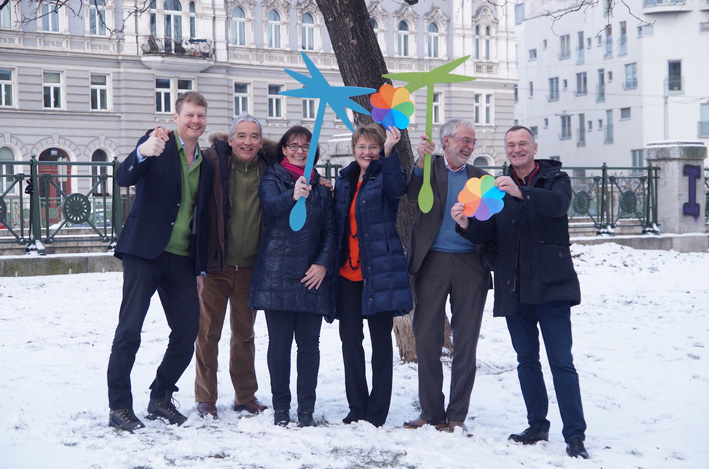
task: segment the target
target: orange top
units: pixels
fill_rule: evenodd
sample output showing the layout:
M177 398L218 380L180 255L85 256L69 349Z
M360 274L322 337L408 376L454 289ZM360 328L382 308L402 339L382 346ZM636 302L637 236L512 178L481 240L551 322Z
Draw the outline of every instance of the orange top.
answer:
M349 225L348 240L348 249L349 253L347 261L340 267L339 274L343 277L351 281L363 281L358 235L355 214L355 206L361 182L358 181L356 190L348 212Z

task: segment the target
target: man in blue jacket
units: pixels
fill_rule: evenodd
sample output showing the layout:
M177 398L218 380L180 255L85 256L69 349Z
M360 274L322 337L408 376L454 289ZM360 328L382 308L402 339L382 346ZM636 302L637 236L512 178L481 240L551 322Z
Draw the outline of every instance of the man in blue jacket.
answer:
M496 178L495 185L505 193L503 210L484 222L463 215L464 204L458 202L450 211L457 224L457 231L471 241L480 243L497 238L498 253L494 268L495 276L494 316L505 316L518 363L518 375L526 407L529 427L521 433L509 435L509 440L528 445L548 440L550 423L547 419L548 399L540 362L539 328L543 336L563 425L562 433L567 444L567 454L572 457L589 458L584 445L586 425L583 412L578 375L573 363L570 307L580 303L580 288L570 255L567 212L573 196L568 175L560 170L561 162L534 159L538 146L531 131L524 126L513 126L505 134L505 151L511 166L510 175Z
M177 129L170 133L159 127L140 139L136 148L120 165L116 174L117 183L124 188L135 184L136 196L118 240L115 255L123 260L123 298L108 367L109 426L129 432L144 427L133 411L130 375L140 343L141 330L153 293L158 292L171 331L167 348L152 384L147 418L152 419L160 418L181 426L188 418L178 412L172 401L172 393L178 390L176 383L191 361L199 323L198 291L202 286L202 273L206 271L206 232L208 221L208 203L213 177L212 166L202 157L198 142L206 127L207 102L201 94L191 91L183 94L177 99L174 117Z

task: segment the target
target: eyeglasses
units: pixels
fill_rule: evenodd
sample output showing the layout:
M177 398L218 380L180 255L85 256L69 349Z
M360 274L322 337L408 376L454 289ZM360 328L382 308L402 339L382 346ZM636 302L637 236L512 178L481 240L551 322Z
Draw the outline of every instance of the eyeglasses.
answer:
M454 136L451 137L458 141L459 141L465 145L471 145L469 144L475 145L477 141L476 139L472 139L465 137L466 138L461 138Z
M363 145L359 145L355 147L357 151L362 152L367 151L367 150L371 152L379 152L380 148L379 146L373 145L367 146Z
M525 149L530 146L530 142L524 141L516 143L512 142L511 142L505 145L508 150L513 150L516 148L514 147L519 147L521 149Z
M294 152L298 151L298 149L301 149L306 152L309 150L310 146L311 145L307 144L299 145L295 143L291 143L287 145L286 145L290 150Z

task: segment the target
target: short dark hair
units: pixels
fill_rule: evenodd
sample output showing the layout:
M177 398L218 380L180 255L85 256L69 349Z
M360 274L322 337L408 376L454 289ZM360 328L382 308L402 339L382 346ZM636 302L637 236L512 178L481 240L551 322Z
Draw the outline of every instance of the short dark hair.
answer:
M531 143L534 144L535 142L535 137L533 132L527 127L519 125L515 125L507 130L505 134L505 139L509 132L517 131L520 130L524 130L528 132L530 136L531 140Z
M383 129L378 125L374 123L369 123L358 127L357 126L351 140L353 150L359 138L366 138L370 140L375 141L380 148L383 147L386 139L386 135Z
M312 132L303 126L297 125L290 128L281 138L278 143L276 154L276 162L279 163L283 160L284 156L283 150L294 137L303 136L311 144ZM316 149L314 164L317 164L319 157L319 149Z
M202 94L195 91L188 91L179 95L176 101L175 106L176 113L180 113L183 103L187 102L202 107L207 108L207 102L205 98Z

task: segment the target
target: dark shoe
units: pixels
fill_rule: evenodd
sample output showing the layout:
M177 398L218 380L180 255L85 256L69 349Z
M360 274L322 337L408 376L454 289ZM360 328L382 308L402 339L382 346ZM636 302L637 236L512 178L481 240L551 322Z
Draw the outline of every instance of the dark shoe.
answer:
M252 414L257 414L262 412L267 409L267 406L262 405L256 398L252 400L240 405L234 405L233 410L238 412L242 411L246 411Z
M540 441L548 441L548 431L543 431L538 427L534 426L530 426L522 432L518 434L511 434L507 439L512 440L518 443L527 444L534 444Z
M341 421L345 424L350 424L354 422L357 422L361 419L355 415L352 411Z
M289 411L287 410L281 410L279 411L275 411L274 416L274 425L285 427L290 423L290 418Z
M571 457L581 457L584 459L589 459L589 454L585 448L584 443L581 437L574 437L568 442L566 450L567 454Z
M218 419L218 415L217 410L215 403L207 402L199 402L197 408L198 412L200 416L204 418L208 415L212 415L213 419Z
M146 427L135 415L133 410L129 408L124 408L126 409L111 410L109 416L109 426L123 431L127 431L131 433L135 430Z
M160 418L168 420L170 424L174 424L181 425L187 421L187 417L179 413L173 402L172 393L168 391L163 398L151 398L149 402L147 418L153 420Z
M431 425L438 429L447 429L448 425L445 420L438 422L429 422L421 418L417 418L417 419L410 421L405 422L403 426L409 429L417 429L422 427L426 425Z
M311 427L316 426L316 423L313 417L313 414L309 412L304 412L302 413L298 413L298 427Z

